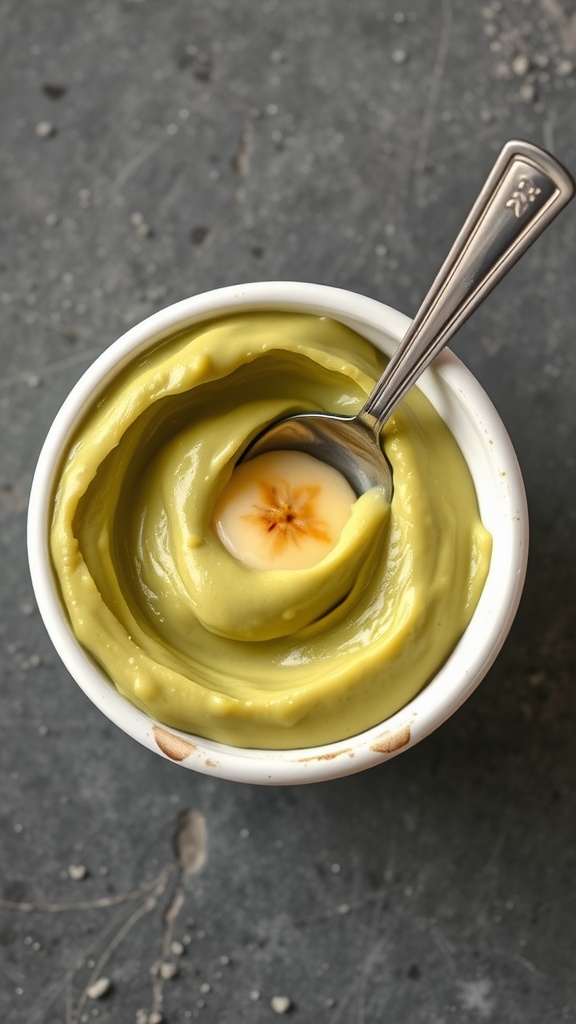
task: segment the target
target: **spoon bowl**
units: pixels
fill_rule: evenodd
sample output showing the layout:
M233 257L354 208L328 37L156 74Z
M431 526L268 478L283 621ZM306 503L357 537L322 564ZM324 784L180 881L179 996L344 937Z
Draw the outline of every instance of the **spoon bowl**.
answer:
M326 413L311 412L292 415L274 423L255 439L244 456L245 461L270 451L290 450L304 452L338 470L350 484L358 496L376 485L382 487L390 500L393 489L392 469L383 449L376 440L374 433L361 416L352 417Z
M340 471L358 496L375 486L382 487L389 501L393 492L392 470L380 441L382 427L412 385L465 321L526 250L573 197L576 185L568 171L549 153L533 144L512 139L503 148L448 256L408 330L362 409L354 418L319 412L296 414L278 421L265 429L244 452L242 459L248 460L269 451L280 450L303 451Z

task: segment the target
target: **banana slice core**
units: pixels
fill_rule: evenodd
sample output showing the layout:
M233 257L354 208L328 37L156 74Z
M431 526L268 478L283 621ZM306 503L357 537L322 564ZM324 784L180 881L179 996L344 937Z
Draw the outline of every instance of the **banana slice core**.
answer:
M213 523L221 541L236 559L257 570L292 569L307 569L319 563L337 545L343 527L350 517L356 496L349 484L337 470L305 453L294 451L277 451L266 453L237 466L219 498L214 511Z

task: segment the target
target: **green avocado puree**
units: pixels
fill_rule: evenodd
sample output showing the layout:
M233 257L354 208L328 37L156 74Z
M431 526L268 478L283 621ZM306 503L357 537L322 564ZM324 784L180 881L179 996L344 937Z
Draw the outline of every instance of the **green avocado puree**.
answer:
M221 543L211 522L216 500L248 442L269 422L292 412L320 409L349 415L357 412L384 367L384 357L355 331L327 318L288 312L253 312L206 321L164 341L121 369L87 411L62 462L56 491L50 550L64 603L77 638L125 697L166 725L233 745L260 748L299 748L341 740L386 719L415 696L443 664L471 619L488 571L492 540L480 521L473 481L453 436L422 393L413 387L384 429L383 440L394 473L394 495L390 506L378 488L358 498L338 544L326 558L310 569L257 571L236 560Z

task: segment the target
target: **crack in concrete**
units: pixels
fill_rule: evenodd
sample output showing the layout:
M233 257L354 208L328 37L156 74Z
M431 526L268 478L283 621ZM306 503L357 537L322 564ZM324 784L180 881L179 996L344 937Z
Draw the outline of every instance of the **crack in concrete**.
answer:
M102 972L116 950L141 918L150 913L156 908L159 899L165 890L168 879L168 873L166 873L166 881L159 885L156 891L145 899L141 905L137 908L133 912L113 936L97 960L78 999L75 1010L66 1021L66 1024L77 1024L81 1019L82 1011L89 996L89 991L92 985L102 976Z
M430 138L439 101L441 87L444 76L451 40L453 17L452 0L442 0L441 7L442 12L441 17L440 34L428 92L428 99L421 124L419 136L417 142L413 173L420 176L425 170Z
M25 913L53 913L102 909L137 900L147 893L154 890L165 869L162 870L159 875L151 881L144 884L137 889L125 894L89 900L65 902L58 903L54 902L32 902L7 900L0 897L0 907L7 909Z
M77 976L86 966L91 955L96 952L103 942L109 941L107 949L112 945L116 949L115 937L117 927L125 938L126 933L126 906L99 931L88 945L82 949L64 975L55 981L44 998L38 1002L31 1012L26 1024L41 1024L47 1012L56 1002L61 995L65 993L66 1014L66 1024L74 1024L74 1010L72 998L72 985ZM149 899L155 904L166 887L170 873L173 871L173 865L168 865L158 874L151 896L147 886L144 898L140 893L143 904L127 916L132 928L141 915L141 907L145 906L147 912L154 908L148 904ZM112 939L108 938L112 932Z
M173 137L167 134L163 134L154 139L139 151L134 157L129 160L121 167L109 188L109 192L112 197L118 194L125 185L136 172L161 148L167 143L171 141Z
M163 916L163 927L160 946L160 959L152 966L153 983L151 1016L161 1014L164 1001L164 988L167 977L161 968L168 962L176 921L185 901L185 889L184 884L186 876L194 874L201 870L205 863L207 847L207 836L205 819L198 811L186 810L180 814L173 839L174 851L177 859L178 873L174 889Z
M143 917L153 913L174 879L174 884L166 907L161 918L160 959L154 962L150 970L153 978L151 1009L146 1018L157 1019L161 1014L164 998L164 982L177 973L162 971L170 955L176 921L184 905L186 896L186 878L200 871L206 861L207 832L205 819L198 811L186 810L178 818L173 840L175 861L164 865L156 877L127 893L91 900L83 900L64 903L0 900L0 907L20 913L53 913L107 909L122 904L121 908L77 955L68 969L54 983L46 994L32 1008L26 1024L42 1024L49 1010L62 998L66 1024L79 1024L92 987L103 975L104 970L129 934ZM92 956L96 957L78 995L74 996L74 984L81 972L85 971Z

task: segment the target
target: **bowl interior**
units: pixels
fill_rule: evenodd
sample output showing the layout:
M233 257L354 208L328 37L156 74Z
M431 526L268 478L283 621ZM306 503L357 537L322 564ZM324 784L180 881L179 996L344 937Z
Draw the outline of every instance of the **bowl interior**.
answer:
M436 728L469 696L491 666L511 626L519 601L525 573L527 552L527 515L524 488L515 454L505 429L486 393L460 360L446 349L420 379L418 384L452 431L468 464L476 489L482 519L493 538L493 553L486 583L469 627L434 679L408 704L387 721L342 742L314 748L281 751L234 748L162 726L124 699L73 636L51 567L48 542L52 492L61 454L85 406L130 359L174 332L226 312L258 309L297 310L339 319L390 355L410 324L407 317L385 305L357 294L323 286L288 282L269 282L222 289L185 300L157 313L128 332L102 354L79 381L58 413L40 455L30 495L28 538L30 570L40 613L53 643L69 672L97 707L127 733L153 751L200 772L232 780L266 784L289 784L318 781L361 771L410 747Z

